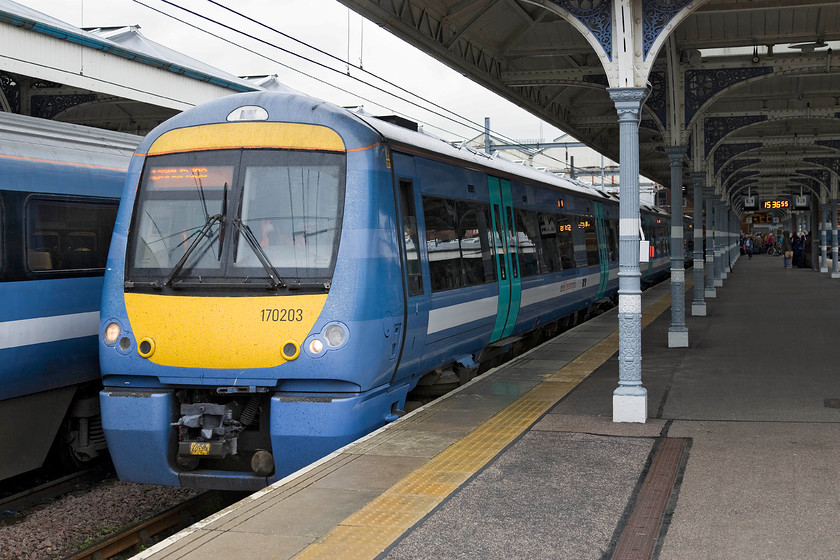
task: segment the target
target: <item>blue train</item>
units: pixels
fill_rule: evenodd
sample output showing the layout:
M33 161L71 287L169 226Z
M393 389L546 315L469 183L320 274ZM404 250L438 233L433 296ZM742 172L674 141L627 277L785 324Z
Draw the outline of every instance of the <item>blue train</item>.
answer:
M125 480L180 486L243 490L260 488L402 415L408 392L417 386L469 380L481 363L525 334L578 315L616 294L618 261L618 200L577 183L449 144L396 123L349 111L300 94L257 92L215 100L174 117L148 134L131 162L108 259L100 322L103 427L118 475ZM665 212L646 209L642 222L654 254L643 270L647 281L668 273L670 221Z
M0 312L0 481L41 466L51 447L73 464L86 462L105 451L105 439L100 425L98 395L101 386L98 359L99 306L107 253L128 164L140 137L0 112Z

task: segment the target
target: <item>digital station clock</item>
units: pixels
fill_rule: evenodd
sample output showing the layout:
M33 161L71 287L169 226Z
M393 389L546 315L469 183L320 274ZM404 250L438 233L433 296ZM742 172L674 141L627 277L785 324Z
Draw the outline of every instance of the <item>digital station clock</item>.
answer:
M791 206L789 199L771 199L763 201L762 208L766 210L775 209L789 209Z

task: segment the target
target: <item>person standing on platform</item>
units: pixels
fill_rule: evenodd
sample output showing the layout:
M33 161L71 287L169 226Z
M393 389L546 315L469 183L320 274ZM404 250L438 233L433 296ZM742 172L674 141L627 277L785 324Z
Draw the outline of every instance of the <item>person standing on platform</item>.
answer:
M748 235L745 239L744 242L744 249L747 255L749 260L751 260L752 255L753 251L753 242L752 237Z
M794 267L803 267L804 248L803 239L799 234L794 234L792 242L793 258L793 263L792 263Z
M791 268L793 253L791 235L788 231L784 231L783 234L782 248L784 259L784 268Z

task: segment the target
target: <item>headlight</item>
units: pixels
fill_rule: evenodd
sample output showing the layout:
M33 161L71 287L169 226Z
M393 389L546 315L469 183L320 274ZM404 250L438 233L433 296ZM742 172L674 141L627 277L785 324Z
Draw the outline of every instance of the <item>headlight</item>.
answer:
M337 347L343 344L346 338L346 331L339 325L333 324L328 326L324 332L324 336L329 346L333 347Z
M104 333L104 339L107 345L111 345L115 344L120 335L121 331L119 324L112 322L106 326Z
M310 353L315 354L320 354L323 350L323 342L319 339L316 338L311 340L309 344L309 349Z

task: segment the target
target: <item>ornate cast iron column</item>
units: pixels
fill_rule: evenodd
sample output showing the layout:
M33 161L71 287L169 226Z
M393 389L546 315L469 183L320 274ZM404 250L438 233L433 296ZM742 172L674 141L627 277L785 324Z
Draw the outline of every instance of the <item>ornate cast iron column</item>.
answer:
M692 316L706 316L706 304L704 298L704 278L703 227L702 221L703 215L703 188L706 174L702 172L696 172L691 174L693 185L694 212L693 217L693 271L694 285L692 307Z
M715 264L714 269L714 287L722 287L723 283L723 249L725 234L725 217L724 206L721 200L718 199L714 201L715 211L714 250L714 260Z
M731 224L731 214L728 206L724 201L720 201L721 213L721 229L722 233L721 240L721 279L726 280L731 269L730 264L730 256L729 252L730 248Z
M820 206L820 213L821 217L819 226L820 240L820 264L819 271L822 273L828 273L827 260L827 230L829 226L828 219L829 212L827 206L823 202Z
M705 293L706 298L716 298L715 279L715 258L714 235L714 189L711 187L704 187L705 203L705 237L706 241L705 252L705 268L706 272Z
M668 333L668 348L688 347L688 331L685 320L685 280L684 257L683 206L682 181L682 166L687 149L681 145L665 149L670 161L671 181L671 323Z
M832 261L832 269L831 278L835 279L840 277L840 263L838 263L838 231L837 220L838 200L835 198L831 200L830 221L832 233L832 243L831 247Z
M608 88L611 98L614 102L618 114L620 138L620 210L619 233L619 299L618 310L619 332L619 382L613 396L613 422L645 422L647 417L647 390L642 386L641 371L641 299L639 257L640 212L639 207L639 143L638 130L642 105L648 94L647 88L631 88Z
M737 215L732 207L728 205L727 211L729 227L728 228L728 246L727 244L728 263L727 272L731 272L732 269L739 256L740 252L738 244L739 235L740 231L740 227ZM738 249L736 253L736 248Z

